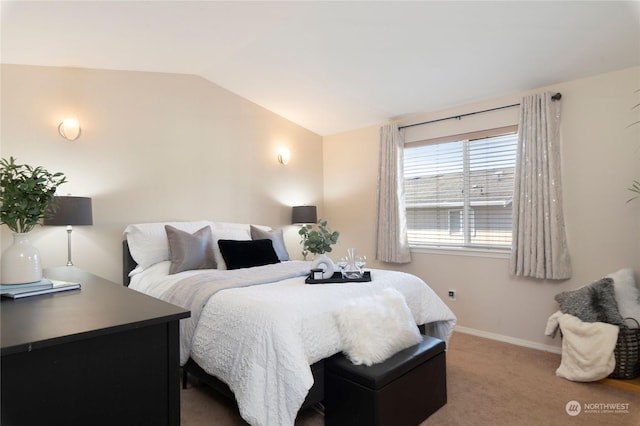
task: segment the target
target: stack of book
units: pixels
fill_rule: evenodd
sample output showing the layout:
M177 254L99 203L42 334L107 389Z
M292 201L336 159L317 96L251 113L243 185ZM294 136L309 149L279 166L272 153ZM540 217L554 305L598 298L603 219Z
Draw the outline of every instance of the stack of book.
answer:
M55 280L43 278L41 281L23 284L0 284L0 296L8 298L17 299L27 297L44 294L53 293L77 289L80 289L81 285L79 283Z

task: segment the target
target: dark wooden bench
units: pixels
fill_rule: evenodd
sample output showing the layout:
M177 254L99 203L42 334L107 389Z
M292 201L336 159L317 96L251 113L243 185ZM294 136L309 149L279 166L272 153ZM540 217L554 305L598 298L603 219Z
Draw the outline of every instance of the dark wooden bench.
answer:
M351 426L361 425L372 426L416 426L447 403L445 345L442 340L424 335L424 340L419 344L401 351L381 363L370 366L352 364L344 354L339 354L326 361L325 368L325 425L330 426L340 425Z

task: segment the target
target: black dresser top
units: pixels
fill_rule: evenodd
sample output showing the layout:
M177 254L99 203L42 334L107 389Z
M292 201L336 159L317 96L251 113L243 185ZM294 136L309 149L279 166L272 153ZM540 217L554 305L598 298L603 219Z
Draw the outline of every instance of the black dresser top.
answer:
M169 322L189 317L191 313L187 310L141 293L73 267L64 266L45 270L44 277L52 279L79 282L82 289L29 297L21 299L2 299L0 306L0 325L1 355L35 350L40 348L145 326Z

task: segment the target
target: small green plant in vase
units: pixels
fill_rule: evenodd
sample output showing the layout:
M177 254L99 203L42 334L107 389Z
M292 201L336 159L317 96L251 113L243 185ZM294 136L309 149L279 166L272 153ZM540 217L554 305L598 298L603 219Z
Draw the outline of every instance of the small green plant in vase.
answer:
M2 158L0 162L0 224L6 224L10 230L16 233L29 233L40 220L52 212L54 197L58 186L66 182L66 177L60 172L52 173L41 167L34 167L24 164L16 164L14 158L10 156L9 160Z
M42 270L39 251L29 243L28 233L38 224L41 219L54 212L54 197L58 186L66 182L66 177L61 173L52 173L41 167L34 167L24 164L16 164L15 159L11 156L8 160L4 158L0 160L0 224L5 224L13 233L13 244L2 255L1 263L0 284L20 284L38 281L42 278Z
M327 226L328 222L325 220L320 219L317 223L316 229L314 229L314 225L303 225L298 233L302 237L301 244L303 248L303 252L302 253L305 259L307 254L311 253L315 255L327 253L333 251L331 246L337 243L340 233L337 231L333 231Z

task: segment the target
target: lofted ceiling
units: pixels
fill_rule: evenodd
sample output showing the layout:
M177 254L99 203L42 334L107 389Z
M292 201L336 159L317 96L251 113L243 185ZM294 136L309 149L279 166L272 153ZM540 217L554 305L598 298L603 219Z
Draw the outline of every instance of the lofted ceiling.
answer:
M409 1L256 2L234 1L1 1L0 56L1 63L196 74L319 134L328 135L380 123L406 115L442 109L620 69L640 65L640 2L585 1L499 2L477 1Z

